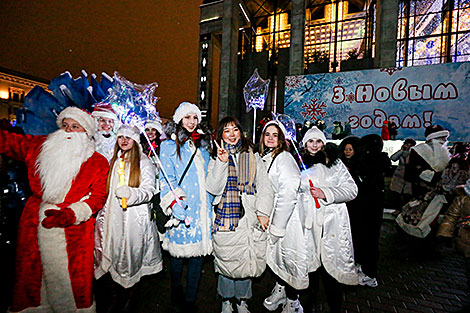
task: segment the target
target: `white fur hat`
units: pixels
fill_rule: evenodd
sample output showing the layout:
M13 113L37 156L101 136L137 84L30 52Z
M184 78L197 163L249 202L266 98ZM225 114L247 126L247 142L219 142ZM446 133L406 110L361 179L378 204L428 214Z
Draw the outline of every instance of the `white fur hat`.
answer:
M276 125L280 128L283 133L286 140L288 139L287 132L283 124L275 120L270 120L272 121L267 122L263 128L262 134L268 126L272 125Z
M147 120L145 124L144 129L151 128L157 129L156 130L159 132L160 136L163 132L163 130L161 122L157 120Z
M125 124L124 124L122 125L121 125L117 132L116 136L118 137L121 136L127 137L133 139L136 143L140 144L140 131L137 127Z
M202 118L200 109L194 104L187 102L182 102L175 111L173 117L174 122L178 124L187 114L193 113L197 115L198 119L198 123L200 123Z
M56 122L58 127L61 128L63 120L67 118L73 119L77 122L84 128L86 132L89 137L94 137L95 133L97 127L96 122L92 115L84 110L80 109L77 107L68 107L61 111L57 118Z
M324 143L322 144L326 144L327 141L325 136L323 132L315 126L314 126L308 130L305 134L302 140L302 146L304 146L305 148L306 143L311 139L319 139Z

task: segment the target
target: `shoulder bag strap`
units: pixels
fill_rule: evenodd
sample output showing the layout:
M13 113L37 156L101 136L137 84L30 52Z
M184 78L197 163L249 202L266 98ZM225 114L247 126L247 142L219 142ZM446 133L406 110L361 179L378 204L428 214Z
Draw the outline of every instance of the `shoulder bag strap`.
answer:
M268 168L267 172L269 173L270 170L272 166L275 159L279 154L275 155L277 156L274 156Z
M182 182L192 162L194 158L196 153L197 153L198 148L196 148L189 161L180 179L178 183L178 185L181 185Z

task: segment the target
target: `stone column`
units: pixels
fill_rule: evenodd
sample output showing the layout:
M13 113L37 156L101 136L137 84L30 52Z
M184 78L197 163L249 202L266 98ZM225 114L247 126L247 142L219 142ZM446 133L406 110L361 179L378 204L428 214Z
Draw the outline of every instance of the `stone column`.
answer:
M398 22L398 18L399 0L377 0L376 11L376 19L377 17L376 26L375 53L374 68L395 67L396 65L397 34Z
M305 29L305 0L292 0L291 23L290 45L289 58L290 59L289 66L289 75L299 75L304 73L304 51Z
M220 118L226 115L233 115L236 113L238 106L236 102L237 96L237 71L238 53L239 13L238 1L233 0L225 0L223 6L222 33L222 41L220 67L220 78L219 101L219 118Z

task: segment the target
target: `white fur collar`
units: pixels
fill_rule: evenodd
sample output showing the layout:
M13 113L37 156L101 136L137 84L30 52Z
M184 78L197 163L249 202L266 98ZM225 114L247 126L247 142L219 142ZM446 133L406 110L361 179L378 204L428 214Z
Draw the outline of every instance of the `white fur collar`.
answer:
M446 167L450 159L450 154L447 147L437 144L433 144L423 143L411 148L414 150L429 164L434 171L439 172L443 171Z

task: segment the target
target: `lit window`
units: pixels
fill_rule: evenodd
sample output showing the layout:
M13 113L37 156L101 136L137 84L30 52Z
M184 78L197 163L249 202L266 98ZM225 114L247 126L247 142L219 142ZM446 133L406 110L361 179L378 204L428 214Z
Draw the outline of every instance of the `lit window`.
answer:
M397 37L397 66L406 66L421 65L441 63L470 61L470 0L456 0L452 1L438 0L416 1L418 0L401 0L399 8L399 16Z

